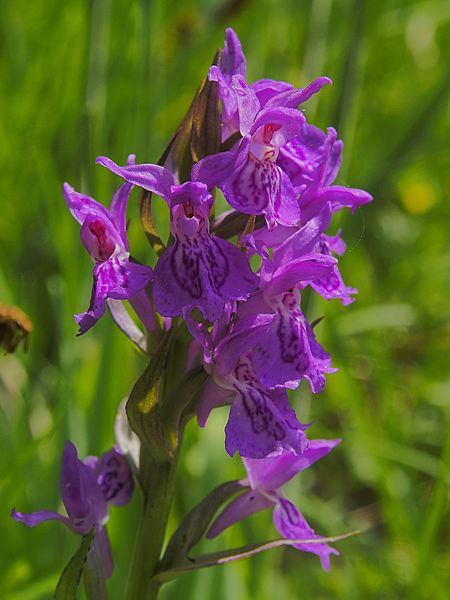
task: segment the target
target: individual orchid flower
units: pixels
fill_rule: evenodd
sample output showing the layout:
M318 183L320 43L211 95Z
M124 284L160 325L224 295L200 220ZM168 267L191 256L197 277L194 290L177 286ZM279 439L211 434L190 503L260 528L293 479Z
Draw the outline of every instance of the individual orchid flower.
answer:
M198 182L188 182L176 186L172 173L163 167L151 164L119 166L106 157L98 157L97 162L132 183L161 196L167 201L170 209L170 227L174 242L159 259L155 269L153 288L153 298L157 312L165 317L174 317L182 314L188 315L196 306L207 321L214 321L221 316L226 302L233 300L244 300L258 286L258 278L251 270L247 257L235 246L227 241L212 235L209 226L209 214L214 201L205 184Z
M239 132L239 115L237 99L233 84L233 75L239 75L246 79L246 61L239 38L232 28L227 28L225 37L224 46L221 51L218 64L211 66L208 75L208 80L218 82L222 111L221 116L222 142L235 133ZM250 88L254 91L260 103L262 109L271 98L281 92L292 90L293 86L287 82L268 79L260 79L250 84Z
M300 132L281 148L278 156L277 163L288 175L298 195L302 212L302 223L315 216L329 201L334 212L348 206L354 212L358 207L368 203L372 200L372 196L363 190L341 186L332 185L340 168L343 144L337 137L336 131L332 128L328 128L326 134L317 127L304 123Z
M205 385L198 409L198 419L200 426L204 426L212 408L225 404L232 404L225 430L225 448L232 457L237 451L242 457L261 458L280 453L284 448L300 455L307 447L307 438L304 432L308 426L302 424L298 421L294 411L290 406L284 389L269 390L263 387L256 376L249 355L241 355L232 370L224 376L212 378Z
M114 447L100 457L88 457L82 462L78 457L77 450L73 443L66 442L62 457L60 480L61 497L67 512L67 516L51 511L43 510L27 514L12 510L12 518L16 521L32 527L48 520L57 520L62 522L74 533L80 535L86 535L91 529L95 528L94 540L102 560L104 575L108 578L112 575L113 563L110 545L105 525L108 519L108 505L122 506L130 501L134 488L134 484L130 467L124 455Z
M253 233L245 242L251 254L255 253L261 254L265 248L271 247L278 260L286 262L307 253L315 252L328 257L335 255L342 256L345 252L346 246L340 235L340 231L334 236L328 236L323 232L328 228L332 213L331 203L326 203L317 214L306 223L301 229L281 226L272 231L262 228ZM336 263L327 275L312 280L306 283L327 300L334 299L340 299L343 305L348 305L355 300L352 296L358 293L357 289L346 286Z
M293 545L297 549L318 555L324 570L329 571L331 554L339 555L338 551L325 543L320 543L321 536L317 535L294 504L285 497L281 489L283 485L293 478L298 473L309 467L330 452L342 440L310 440L307 449L299 456L288 451L284 451L278 455L259 460L243 459L248 477L240 482L242 486L250 489L233 500L216 519L207 533L209 539L214 538L231 525L255 513L274 506L273 518L276 528L285 539L302 540L318 540L313 543L301 543Z
M89 310L74 316L79 326L79 335L84 334L103 316L107 299L128 300L149 331L155 329L151 305L145 290L152 279L153 272L150 267L139 264L130 258L129 246L126 230L126 211L129 195L133 185L127 183L121 186L113 196L109 210L92 198L77 192L66 182L63 187L63 195L71 213L81 226L81 239L94 262L93 274L94 282ZM132 165L135 156L131 155L128 162Z
M241 212L252 215L263 214L270 229L277 224L292 226L300 222L300 208L295 190L286 172L278 165L277 160L280 149L299 133L305 120L303 114L295 108L307 100L331 80L325 77L317 79L304 89L282 91L269 99L263 109L256 93L247 85L242 75L233 75L232 80L239 112L239 126L242 139L229 151L205 157L194 166L192 172L192 179L202 181L210 188L216 185L221 189L226 199L233 208Z

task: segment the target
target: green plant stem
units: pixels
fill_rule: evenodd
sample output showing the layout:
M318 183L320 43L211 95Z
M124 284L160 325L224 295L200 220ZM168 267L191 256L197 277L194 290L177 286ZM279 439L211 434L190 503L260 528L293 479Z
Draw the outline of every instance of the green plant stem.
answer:
M103 566L95 537L86 559L86 563L83 569L83 580L86 596L88 600L108 600L108 594L103 570Z
M161 585L151 581L161 553L167 521L173 494L173 486L178 456L176 454L172 460L163 462L152 461L142 466L143 475L144 505L141 519L137 533L133 556L130 570L126 600L154 600L157 596Z

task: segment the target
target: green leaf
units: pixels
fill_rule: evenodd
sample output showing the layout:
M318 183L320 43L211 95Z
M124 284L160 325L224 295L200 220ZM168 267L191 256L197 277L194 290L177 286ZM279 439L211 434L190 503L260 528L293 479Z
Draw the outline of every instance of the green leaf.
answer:
M214 516L220 507L230 498L240 491L244 492L245 488L237 481L230 481L220 485L214 489L198 504L188 513L172 536L168 544L164 555L159 566L163 570L171 570L177 563L181 563L188 553L200 540L208 528Z
M161 418L167 441L169 442L172 449L178 444L180 427L190 418L195 414L195 405L200 391L208 376L203 367L199 366L192 369L182 377L180 382L164 401L161 408Z
M218 153L220 149L220 139L221 135L218 90L218 83L205 79L202 84L193 105L192 124L190 140L190 146L193 163L197 162L206 156ZM215 56L212 64L217 66L220 54L218 50Z
M93 527L87 535L83 536L80 546L64 569L59 580L54 593L54 600L76 600L76 594L87 556L93 541L95 530Z
M279 539L262 543L249 545L242 547L194 557L189 557L181 563L175 567L167 570L161 570L155 575L154 580L159 583L163 583L171 580L182 574L203 568L227 564L239 560L249 558L260 552L267 550L284 546L291 546L297 544L310 544L333 543L359 534L359 531L353 531L342 535L324 538L314 539Z
M126 407L127 416L131 427L138 436L144 449L148 450L153 458L157 460L166 460L171 458L171 453L166 443L160 415L160 394L161 382L167 358L168 351L172 340L172 331L167 331L164 335L157 349L145 370L137 381L129 397Z

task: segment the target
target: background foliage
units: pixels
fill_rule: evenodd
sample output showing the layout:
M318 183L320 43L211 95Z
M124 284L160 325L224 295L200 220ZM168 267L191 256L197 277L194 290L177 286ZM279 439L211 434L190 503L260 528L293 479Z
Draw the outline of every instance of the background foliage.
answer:
M91 290L91 261L79 242L79 229L64 206L60 189L63 180L106 203L120 181L93 162L102 153L121 163L131 151L143 162L156 161L187 107L229 24L240 34L248 60L250 80L265 77L288 80L299 86L324 73L336 81L307 106L307 118L322 127L334 125L345 143L344 165L338 182L368 189L377 200L351 218L346 215L340 223L349 248L341 263L345 281L361 289L357 302L349 308L319 300L308 307L311 318L327 315L316 332L340 369L321 396L311 399L304 384L293 398L303 420L315 419L314 436L344 437L344 444L290 486L289 493L319 532L332 535L360 527L362 536L340 543L341 557L333 559L330 574L322 573L317 558L288 549L273 551L247 562L185 576L165 589L164 599L264 599L449 598L450 534L445 513L448 496L450 445L448 424L450 389L448 354L449 328L449 88L450 9L447 0L153 0L33 1L1 2L0 37L0 301L19 305L31 315L35 327L29 352L0 359L0 528L0 597L5 600L36 600L50 597L59 573L78 541L56 522L30 530L9 520L12 505L23 511L57 507L60 452L67 437L78 443L81 455L100 452L112 444L114 412L143 367L143 361L106 319L80 340L71 315L86 308ZM225 413L217 411L205 431L189 427L171 525L215 485L244 473L238 459L229 459L222 448ZM140 498L137 494L131 506L113 512L109 527L118 565L111 586L112 598L122 598ZM210 550L276 536L269 513L255 516L202 547ZM142 260L155 261L139 227L134 201L130 229L136 255ZM161 224L168 226L161 206Z

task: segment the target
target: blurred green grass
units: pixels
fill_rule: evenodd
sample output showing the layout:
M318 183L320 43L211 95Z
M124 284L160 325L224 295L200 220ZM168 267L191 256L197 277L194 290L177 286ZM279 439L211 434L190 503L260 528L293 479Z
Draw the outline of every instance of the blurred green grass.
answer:
M347 308L317 300L308 307L311 317L326 316L317 333L339 368L320 397L311 399L303 385L293 399L303 419L315 419L314 436L342 436L345 442L328 458L289 487L289 493L318 531L330 535L360 527L363 535L339 544L341 556L333 560L330 574L323 573L316 558L289 549L273 551L247 562L185 576L165 589L164 599L270 599L447 598L450 587L450 532L447 509L450 458L449 289L449 90L450 10L446 0L415 1L397 0L172 0L95 0L70 3L18 0L1 3L0 36L0 301L20 306L29 313L35 326L29 352L0 359L0 520L3 537L0 547L0 597L5 600L50 599L58 574L78 542L56 523L30 530L9 520L9 510L14 505L24 511L57 507L60 451L67 437L76 441L82 455L100 452L113 443L113 419L118 402L127 394L144 363L106 319L80 340L71 316L86 307L90 292L90 260L79 242L79 233L60 196L63 180L106 203L119 181L93 162L100 153L122 162L133 151L141 162L156 161L183 114L229 24L240 34L249 63L249 78L272 77L300 85L324 73L335 82L306 107L307 118L321 127L335 125L346 146L340 183L369 189L376 202L333 225L342 227L349 250L341 261L345 282L361 289L357 303ZM243 474L238 460L226 457L221 441L226 414L218 410L204 432L191 425L188 430L171 524L176 520L218 482ZM130 507L113 511L109 527L118 567L111 584L112 599L122 598L139 505L137 496ZM275 536L269 514L260 514L201 547L205 551ZM130 231L135 255L150 263L154 260L140 230L134 201Z

